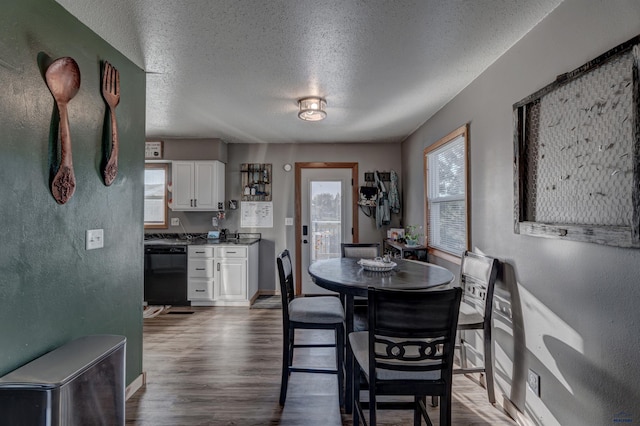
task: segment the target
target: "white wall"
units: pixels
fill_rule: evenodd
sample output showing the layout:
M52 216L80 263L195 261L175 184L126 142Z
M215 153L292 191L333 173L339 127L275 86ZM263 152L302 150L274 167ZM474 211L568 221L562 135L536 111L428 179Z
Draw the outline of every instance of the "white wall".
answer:
M513 233L513 154L512 105L555 80L557 75L570 71L640 33L640 0L566 0L553 12L477 79L402 144L403 182L405 193L422 193L422 150L464 123L470 122L471 194L471 234L472 248L500 258L505 263L497 292L511 299L513 323L500 321L496 333L496 363L499 385L508 398L538 425L611 425L625 413L635 422L640 422L640 350L638 302L640 298L640 250L615 248L594 244L529 237ZM423 216L423 201L416 198L405 203L405 223L419 222ZM528 367L541 375L541 398L537 398L524 387Z

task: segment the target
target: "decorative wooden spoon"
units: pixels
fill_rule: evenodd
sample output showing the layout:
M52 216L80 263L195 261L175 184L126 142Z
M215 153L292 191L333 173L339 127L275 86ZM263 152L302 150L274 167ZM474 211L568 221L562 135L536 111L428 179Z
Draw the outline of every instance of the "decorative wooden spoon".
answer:
M51 183L51 188L54 199L60 204L64 204L71 198L75 191L76 184L72 161L72 154L67 107L68 102L77 94L80 86L80 70L75 60L69 57L64 57L56 60L48 67L45 73L45 78L47 85L55 100L58 107L60 124L59 123L61 146L61 160L58 170Z
M119 102L120 98L120 92L119 73L117 69L107 62L104 65L103 76L102 93L105 100L109 107L110 113L112 142L110 155L103 171L103 176L105 185L110 186L115 179L118 171L118 158L119 146L118 133L115 109Z

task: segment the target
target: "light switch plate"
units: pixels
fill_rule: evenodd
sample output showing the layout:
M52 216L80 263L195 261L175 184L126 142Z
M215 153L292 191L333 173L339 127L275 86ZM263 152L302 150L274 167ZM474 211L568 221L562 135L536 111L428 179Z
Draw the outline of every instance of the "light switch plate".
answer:
M286 217L285 220L285 226L292 226L293 224L293 218L289 217Z
M179 226L180 224L180 218L176 217L172 217L171 220L171 226Z
M104 233L103 229L95 229L91 230L86 230L86 250L90 250L94 249L103 248L104 246Z
M540 397L540 376L534 371L530 369L528 371L527 381L527 385L530 391L531 391L538 397Z

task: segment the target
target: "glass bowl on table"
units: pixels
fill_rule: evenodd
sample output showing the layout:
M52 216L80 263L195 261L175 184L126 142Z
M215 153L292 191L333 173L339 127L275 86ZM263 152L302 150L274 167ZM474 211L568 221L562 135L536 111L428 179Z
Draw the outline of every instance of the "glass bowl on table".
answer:
M373 259L360 259L357 263L364 269L369 271L378 272L387 272L393 269L397 264L390 259L389 255L385 255L384 257L377 257Z

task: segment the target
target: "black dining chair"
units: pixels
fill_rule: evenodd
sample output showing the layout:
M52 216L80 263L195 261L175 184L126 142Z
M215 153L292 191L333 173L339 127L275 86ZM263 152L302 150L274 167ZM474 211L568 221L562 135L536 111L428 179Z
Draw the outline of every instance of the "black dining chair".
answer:
M366 259L372 259L381 256L381 246L379 242L377 243L341 243L341 257L345 258ZM363 297L357 296L354 299L354 329L358 331L365 330L367 329L366 323L367 299Z
M492 338L492 317L494 288L497 277L499 263L497 259L465 250L462 259L460 273L460 285L463 290L463 296L459 314L458 327L460 368L453 369L455 374L484 373L489 402L496 403L494 385ZM467 356L467 346L474 347L466 341L465 332L469 330L480 330L483 336L483 365L478 367L468 367Z
M344 344L345 340L344 329L344 310L338 297L332 296L306 297L295 298L292 265L289 251L285 249L277 258L277 263L282 301L283 327L283 350L281 383L279 403L284 406L286 398L289 377L292 372L323 373L337 374L340 406L344 401L344 376L343 372L344 358ZM314 368L305 368L293 366L293 353L295 348L318 348L321 347L336 347L336 369ZM329 329L335 331L335 343L327 343L295 344L295 329Z
M381 256L381 247L379 242L377 243L341 243L341 257L363 259L361 258L370 259Z
M414 411L414 425L420 425L423 417L428 425L432 424L426 409L426 396L436 396L440 398L440 425L450 425L453 362L456 329L462 290L457 288L435 291L397 291L369 289L368 294L369 311L368 316L369 330L350 333L349 340L357 365L354 376L354 391L355 405L353 413L353 426L359 426L361 418L366 426L364 411L369 410L369 426L376 426L376 409L410 409ZM413 400L405 402L379 402L378 397L382 395L413 396ZM361 401L360 380L367 384L369 396L368 402Z

